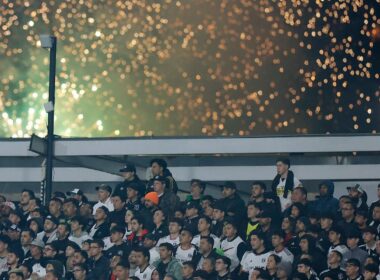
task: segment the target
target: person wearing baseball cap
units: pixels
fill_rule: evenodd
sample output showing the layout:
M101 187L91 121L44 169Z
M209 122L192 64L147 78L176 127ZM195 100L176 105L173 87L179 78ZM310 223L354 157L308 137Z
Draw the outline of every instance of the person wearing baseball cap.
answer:
M368 211L369 207L368 208L367 201L368 197L366 192L364 190L360 185L361 184L356 184L353 186L348 186L347 189L349 196L354 205L356 209L357 210L361 210Z
M114 211L114 207L112 203L111 196L112 192L112 188L109 186L105 184L101 184L94 189L96 189L99 201L93 206L93 215L95 215L96 211L99 207L104 206L110 211Z
M175 194L177 194L178 190L178 186L172 174L168 168L167 167L167 162L163 159L155 158L157 159L152 159L150 163L151 171L153 178L149 180L147 184L147 188L148 192L154 190L154 185L155 177L158 176L162 177L166 179L165 184L167 189Z
M47 215L44 222L44 231L41 232L37 234L37 238L45 243L50 243L56 240L57 240L57 227L59 223L59 220L55 217L51 215Z
M222 186L221 184L223 198L221 200L222 202L225 206L227 216L232 217L240 224L245 218L246 212L245 207L245 203L237 192L237 187L235 183L230 181L226 181Z
M141 210L142 208L140 193L140 190L141 186L134 182L131 182L127 187L127 199L125 208L128 210L137 211Z
M78 188L75 188L70 191L66 192L66 195L69 197L76 199L78 202L78 203L80 207L83 203L88 201L87 197L84 195L83 191Z
M199 203L193 201L186 203L186 211L185 216L184 227L185 227L192 231L193 236L195 236L198 232L198 224L200 216L200 211L201 207L200 207Z
M363 276L360 273L360 265L361 267L360 261L354 258L353 258L346 260L346 272L347 280L364 280Z
M117 184L115 188L113 193L116 194L121 194L125 196L126 196L127 189L130 184L133 184L138 186L138 196L141 197L145 195L145 186L143 182L141 181L136 172L136 168L134 164L130 163L127 163L126 165L122 167L119 171L124 180L124 181Z

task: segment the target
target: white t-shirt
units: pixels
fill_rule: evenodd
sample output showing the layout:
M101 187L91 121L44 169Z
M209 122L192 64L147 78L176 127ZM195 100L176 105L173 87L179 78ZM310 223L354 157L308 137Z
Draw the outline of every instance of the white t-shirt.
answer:
M149 250L150 256L150 263L151 265L160 258L159 251L158 253L157 247L154 247Z
M146 267L144 271L141 271L140 268L137 268L135 272L134 276L138 277L139 279L146 280L151 280L152 274L155 269L155 267L150 265Z
M170 235L168 235L159 239L156 245L157 248L158 246L159 248L160 244L165 243L169 243L173 245L175 247L177 247L178 246L180 241L179 240L179 236L176 237L178 238L172 239L171 240Z
M281 210L283 211L287 208L292 204L291 199L291 191L288 192L287 198L285 198L283 197L285 190L286 179L281 179L280 177L279 183L276 188L276 193L279 198L281 205ZM294 188L298 187L301 183L295 176L294 179Z
M269 251L262 254L256 254L252 251L247 251L243 256L241 262L242 270L249 273L249 279L251 279L251 277L252 273L255 268L266 268L268 257L274 252Z
M294 255L286 248L283 249L283 250L279 252L273 251L273 253L281 258L281 262L293 263L294 259Z
M182 249L181 246L178 246L178 247L175 254L175 258L182 264L187 261L191 261L193 257L196 252L196 248L193 246L186 250Z
M213 234L210 234L210 238L211 236L214 240L214 243L213 248L220 248L220 238ZM191 243L198 247L200 246L200 241L201 237L198 233L198 235L194 236Z
M93 207L93 214L94 216L96 211L99 207L103 206L107 207L110 212L113 211L114 211L114 207L110 197L104 202L104 203L100 201L97 202Z

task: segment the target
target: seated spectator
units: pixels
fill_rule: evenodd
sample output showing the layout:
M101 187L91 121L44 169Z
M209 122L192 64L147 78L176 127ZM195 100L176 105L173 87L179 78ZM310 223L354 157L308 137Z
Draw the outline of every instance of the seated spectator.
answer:
M57 219L58 221L64 219L63 212L62 214L63 206L63 201L60 199L56 198L52 198L49 203L48 210L49 210L49 214Z
M380 203L377 203L373 205L373 209L372 213L370 213L372 220L372 222L368 225L375 228L377 232L377 235L380 236Z
M78 206L78 201L72 198L68 198L70 199L66 199L63 204L63 212L66 222L71 222L71 219L76 216L78 215L79 205Z
M155 234L158 238L161 238L166 236L169 234L167 222L167 218L164 211L163 210L159 208L160 209L156 209L153 214L153 221L155 226L151 233Z
M157 194L159 199L159 207L165 211L165 216L169 218L173 217L174 211L180 203L179 197L176 194L169 190L169 187L165 186L167 185L165 177L159 176L155 176L153 179L153 184L154 190Z
M36 274L39 277L44 277L46 273L46 271L44 267L45 263L45 260L42 253L45 246L45 244L41 241L37 239L36 239L32 241L30 248L31 257L26 259L24 259L23 265L29 266L32 270L32 274Z
M155 192L150 192L145 195L144 200L144 205L143 209L139 212L139 214L144 220L145 226L147 230L152 231L155 225L154 226L153 219L153 214L158 207L159 202L159 198L157 193Z
M365 251L370 256L378 257L376 256L378 256L376 252L376 241L377 233L375 228L371 227L366 227L365 229L361 231L364 244L360 245L359 248Z
M99 239L95 239L91 241L90 246L88 268L88 280L106 280L108 279L110 264L109 260L103 255L104 242Z
M191 243L193 236L191 231L185 228L183 228L180 233L180 243L176 250L174 254L175 258L181 263L184 264L185 262L192 261L194 265L195 264L198 263L200 257L197 251L197 248Z
M156 261L159 259L159 253L157 245L157 238L154 234L150 233L149 233L144 236L143 247L149 250L150 259L150 263L151 265Z
M212 248L214 248L214 239L211 237L207 236L205 237L201 237L199 247L200 258L197 265L197 269L200 270L200 269L205 270L203 267L203 263L207 258L211 258L215 259L217 255L216 251Z
M57 229L57 238L56 240L52 242L57 249L58 253L59 256L60 254L60 257L64 257L65 251L68 244L70 242L68 238L70 233L70 228L69 224L61 222L58 226Z
M337 251L343 255L347 252L348 252L348 249L344 242L343 243L344 238L344 234L343 230L339 227L338 226L334 226L330 228L329 233L329 240L331 244L330 249L329 247L328 253L329 253L334 250Z
M192 280L195 269L194 263L190 261L187 261L182 263L182 274L183 280Z
M108 221L107 223L108 214L109 216L109 211L107 207L105 206L101 206L96 209L96 211L94 215L95 219L95 223L91 229L89 233L89 236L94 239L102 239L108 236L109 236L109 229L110 227Z
M289 264L292 264L294 260L294 256L285 246L285 234L282 230L278 230L272 233L272 241L273 253L281 258L281 262L285 262Z
M260 210L261 211L256 202L252 201L248 203L247 208L247 215L248 221L246 229L246 239L247 239L252 231L261 229L260 228L259 219Z
M127 192L127 198L125 206L127 210L138 211L142 209L140 193L140 190L141 186L137 183L130 183L129 185L128 183L126 194Z
M364 267L364 272L363 277L364 275L364 280L374 280L378 279L377 277L379 273L379 266L374 264L369 264Z
M74 280L87 280L87 267L85 265L81 264L76 264L78 265L74 265L73 272Z
M216 276L216 280L232 280L231 276L229 271L231 263L230 259L224 256L218 255L215 260L215 269L217 274Z
M301 273L305 275L307 280L318 280L318 278L314 271L312 269L312 263L309 259L305 258L303 259L302 259L298 262L297 269L298 273Z
M320 226L321 230L319 236L319 243L325 254L326 254L330 246L329 235L329 231L331 228L334 222L334 215L330 213L322 213L320 219Z
M271 249L272 244L271 243L271 237L274 231L278 230L272 222L272 218L274 214L275 213L270 212L270 210L265 209L263 210L262 210L258 217L259 219L260 230L265 236L265 245L267 249Z
M3 271L0 275L0 279L5 280L7 280L9 272L15 269L17 269L23 260L24 254L22 250L17 249L13 248L15 249L10 248L8 251L6 258L7 269Z
M198 179L192 179L190 183L190 194L186 197L185 202L194 202L199 204L199 206L200 206L202 199L204 195L204 192L206 188L206 184L200 180Z
M162 237L158 240L157 245L158 246L162 243L168 243L172 244L175 249L179 244L180 243L179 238L180 232L183 226L182 220L175 218L173 218L169 223L169 234L166 236Z
M318 274L326 268L326 259L322 253L316 245L316 240L311 236L307 234L306 234L300 238L299 242L299 246L300 250L298 255L295 258L295 263L297 263L302 259L307 256L315 272Z
M127 241L128 246L134 247L138 246L142 247L143 245L143 241L144 237L148 232L144 227L143 221L141 217L137 216L133 218L132 217L131 224L132 228L132 233L128 236Z
M127 244L123 240L125 230L123 226L115 226L111 228L110 232L111 236L110 241L112 242L112 246L105 252L104 251L104 255L110 259L117 253L120 254L123 259L127 258L130 252L130 249Z
M217 274L215 270L215 257L210 256L210 257L205 258L202 264L201 270L205 271L207 274L207 278L210 279L215 279Z
M84 195L83 191L77 188L76 188L72 190L71 191L66 193L68 197L72 198L78 201L78 206L80 207L83 203L87 203L88 202L88 198Z
M325 277L329 277L333 279L345 279L345 272L346 271L341 268L343 258L342 254L338 251L332 250L328 255L327 261L328 267L329 268L325 270L320 273L320 279L324 279Z
M215 235L211 233L211 226L212 222L210 218L206 216L202 216L198 221L198 230L199 234L194 236L192 242L195 246L199 247L201 237L210 237L214 239L214 248L220 248L220 238Z
M107 208L109 212L114 210L114 207L111 200L112 189L110 186L103 184L96 187L97 195L99 200L98 201L93 207L93 215L95 215L96 211L98 208L103 206Z
M127 210L125 214L124 220L125 226L125 230L124 239L125 241L132 232L132 220L135 216L135 212L131 211L132 210ZM145 220L144 221L145 223Z
M356 210L368 211L367 198L368 198L366 193L359 184L355 184L357 185L347 187L347 190L352 202L353 203Z
M122 261L118 262L114 270L114 274L117 280L125 280L129 279L129 270L130 266L128 262L129 261L121 260Z
M339 207L339 203L337 199L333 196L334 194L334 184L332 181L326 180L327 181L322 181L319 185L319 195L316 200L312 203L311 204L311 208L317 213L321 214L330 213L334 214L337 213Z
M361 267L360 261L359 261L356 259L348 259L346 262L346 274L347 280L362 280L364 279L360 272L360 265Z
M279 255L272 254L267 258L266 270L271 278L274 279L276 279L277 272L277 268L278 266L281 262L281 257L277 256Z
M182 267L179 261L173 257L174 250L173 246L169 243L162 243L159 247L159 249L160 259L152 265L157 269L158 273L159 271L160 278L164 278L166 274L171 274L177 279L182 280Z
M246 212L245 207L245 203L237 192L237 188L235 183L234 182L226 181L222 186L222 194L223 198L219 201L224 205L225 209L225 214L226 212L227 216L233 218L236 223L237 223L239 228L238 227L239 232L243 233L245 231L241 230L240 226L245 218L245 214Z
M45 218L44 227L44 231L41 232L37 234L37 238L45 243L50 243L56 240L57 238L57 228L59 221L53 216L49 215Z
M198 224L200 217L201 206L195 202L188 202L186 205L186 210L185 214L184 227L185 227L193 232L191 233L195 236L198 232Z
M364 268L364 263L368 255L367 252L359 248L359 242L361 238L361 234L360 231L356 230L348 233L347 238L346 244L348 248L348 252L347 250L343 255L343 262L346 263L348 259L355 259L359 261L361 266L361 269Z
M167 167L167 164L165 160L161 159L152 159L150 163L152 175L153 175L153 179L150 180L147 185L147 192L153 191L154 189L154 185L155 177L158 176L164 178L165 180L168 191L172 192L172 193L176 194L178 190L178 188L177 184L172 175L170 171Z
M217 201L218 202L215 202L213 208L214 206L213 217L213 222L212 233L219 237L222 237L223 232L224 222L226 217L226 213L225 208L222 201Z
M111 198L112 203L114 208L114 210L109 213L109 222L111 227L118 225L119 226L123 226L125 222L126 206L125 208L126 202L125 204L126 197L119 193L114 193Z
M355 212L355 221L354 219L356 226L357 224L358 229L362 231L368 226L368 213L367 211L359 210Z
M81 216L76 216L71 219L71 232L68 238L69 240L74 242L79 246L81 246L83 241L90 239L90 237L88 233L84 229L85 225L84 221Z

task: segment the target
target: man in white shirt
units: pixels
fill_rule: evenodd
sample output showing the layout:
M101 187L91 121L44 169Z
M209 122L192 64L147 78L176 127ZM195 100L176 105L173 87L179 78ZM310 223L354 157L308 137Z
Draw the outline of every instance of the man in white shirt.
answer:
M152 275L156 268L150 265L149 266L150 254L149 256L149 251L145 248L140 247L136 247L134 250L137 267L137 268L134 275L140 279L149 280L151 280Z
M199 247L201 237L205 237L209 236L213 238L214 240L214 248L220 248L220 238L219 238L215 235L211 233L210 229L211 229L212 220L208 217L207 216L203 216L199 219L198 224L198 230L200 234L194 236L192 243L193 244L198 247Z
M282 230L278 230L273 232L272 237L272 245L274 249L273 253L278 256L281 257L281 262L284 263L292 264L294 260L294 255L284 246L284 242L285 234Z
M252 272L257 268L261 268L266 269L267 261L272 252L265 249L265 237L263 233L259 232L253 232L250 236L250 242L252 250L245 253L241 261L242 271L250 274L248 279L251 279Z
M96 189L99 201L93 206L93 215L95 215L96 211L99 207L103 206L107 207L110 212L114 210L114 207L112 202L111 199L112 188L110 186L103 184L101 185L96 187Z
M170 234L166 236L159 239L156 246L159 247L160 244L164 243L168 243L172 244L175 248L179 245L180 241L179 238L179 234L181 230L183 225L182 220L177 218L174 218L170 220L169 225L169 232Z

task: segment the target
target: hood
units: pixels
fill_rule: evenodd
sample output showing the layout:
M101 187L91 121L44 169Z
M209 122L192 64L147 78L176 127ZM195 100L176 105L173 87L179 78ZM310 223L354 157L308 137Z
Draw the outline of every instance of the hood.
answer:
M334 185L333 181L329 180L324 180L326 181L322 181L319 185L320 188L323 185L327 186L328 190L328 192L329 196L333 196L334 192Z

